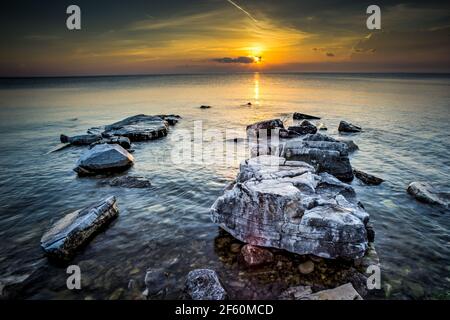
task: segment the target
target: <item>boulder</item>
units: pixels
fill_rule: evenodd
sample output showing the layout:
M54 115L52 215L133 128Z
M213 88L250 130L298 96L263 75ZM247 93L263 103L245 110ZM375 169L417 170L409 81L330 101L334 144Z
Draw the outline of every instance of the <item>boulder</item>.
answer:
M311 134L313 134L317 132L317 127L312 123L307 120L303 120L298 126L291 126L287 128L289 129L287 130L292 131L300 135Z
M169 125L173 125L177 123L180 117L176 115L154 115L156 116L140 114L138 115L132 116L112 124L105 126L104 134L111 136L123 136L129 138L131 142L138 141L145 141L159 138L167 135Z
M340 137L336 138L336 141L346 144L348 148L348 152L351 153L356 151L360 149L359 148L358 145L355 144L353 140L345 139L344 139Z
M134 164L134 159L132 155L119 145L115 144L99 144L83 153L77 162L74 170L80 175L87 175L101 173L106 173L117 172L125 170Z
M418 200L425 203L440 205L448 208L450 204L450 192L442 192L436 189L430 184L426 182L413 182L408 185L407 192L413 196Z
M358 203L353 188L327 173L318 173L311 165L300 161L288 161L284 158L273 156L260 156L242 162L234 186L217 199L211 209L211 220L240 241L256 246L280 248L300 255L309 254L331 259L340 258L355 259L363 256L368 246L366 226L370 217Z
M68 143L72 145L89 145L96 142L100 141L102 139L101 135L95 134L79 135L70 137L62 134L61 133L60 138L61 143Z
M274 259L273 255L269 250L248 244L243 246L241 250L241 254L246 265L250 267L254 267L259 266L273 262L273 258Z
M259 132L266 130L266 131L269 137L270 136L271 130L277 130L284 129L284 125L282 121L279 119L271 119L273 120L268 120L262 121L249 125L246 127L246 131L248 136L258 136Z
M95 145L102 144L117 144L121 146L122 148L127 149L127 150L131 148L131 143L129 138L120 136L111 136L113 137L104 138L90 145L90 148L94 147Z
M108 185L112 187L136 188L147 188L151 187L151 182L147 179L141 178L143 177L131 176L119 176L121 177L116 177L109 180L105 180L100 182L99 184L102 185Z
M310 120L318 120L321 118L319 117L318 117L306 114L295 112L293 115L293 119L296 120L301 120L305 119Z
M347 283L336 288L332 289L325 290L314 293L312 293L311 287L307 286L301 286L290 288L281 294L280 299L299 300L363 300L359 294L354 288L351 283Z
M78 249L89 242L93 236L114 219L118 216L119 212L115 196L111 196L86 208L75 211L65 216L59 220L45 233L41 239L41 246L47 256L59 260L69 260L74 256Z
M191 299L196 300L222 300L226 299L227 295L226 291L222 286L218 277L214 270L206 269L197 269L189 272L186 281L185 290Z
M318 172L327 172L333 175L339 179L348 182L353 180L353 173L349 158L348 157L348 149L347 145L323 134L310 134L301 139L290 140L283 143L279 149L279 155L289 160L304 161L316 167Z
M356 177L357 178L365 184L368 185L377 185L381 184L384 180L375 176L372 175L356 169L353 169L353 172Z
M341 121L339 125L338 130L340 132L351 132L349 133L357 132L361 132L362 128L358 126L352 124L345 121Z

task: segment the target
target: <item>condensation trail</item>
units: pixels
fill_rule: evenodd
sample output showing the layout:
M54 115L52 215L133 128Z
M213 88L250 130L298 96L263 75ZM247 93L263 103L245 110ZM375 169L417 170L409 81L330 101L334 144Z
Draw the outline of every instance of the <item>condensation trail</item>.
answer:
M256 23L258 23L258 22L249 12L245 10L237 4L231 0L227 0L227 2L228 2L234 6L245 14Z

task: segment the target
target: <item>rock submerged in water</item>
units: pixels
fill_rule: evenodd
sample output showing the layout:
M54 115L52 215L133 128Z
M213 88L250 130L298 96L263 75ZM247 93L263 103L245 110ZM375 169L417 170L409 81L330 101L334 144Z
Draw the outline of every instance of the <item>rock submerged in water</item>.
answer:
M185 290L191 299L196 300L223 300L227 298L227 294L225 290L222 286L216 272L214 270L206 269L197 269L189 272L187 277L185 286Z
M103 138L96 142L95 142L89 146L91 148L99 144L117 144L121 146L123 148L129 150L131 147L131 141L127 137L119 136L111 136L113 137Z
M280 299L285 300L363 300L359 294L354 288L351 283L347 283L338 287L313 293L310 286L302 286L294 287L290 288L281 294Z
M79 135L70 137L63 134L62 135L61 133L60 138L61 143L68 143L72 145L89 145L96 142L100 141L103 137L101 135L93 134Z
M352 124L345 121L341 121L339 125L338 130L340 132L350 132L348 133L361 132L362 130L362 128L358 126Z
M263 130L267 130L267 135L269 138L271 131L271 130L275 130L284 129L284 125L282 121L279 119L270 119L272 120L267 120L258 122L247 126L246 131L248 136L259 136L260 130L263 132L265 131Z
M80 175L90 175L100 173L107 173L124 171L134 164L134 159L131 154L119 145L115 144L99 144L83 153L77 162L74 170Z
M418 200L425 203L439 205L448 208L450 207L450 192L441 192L437 190L430 184L426 182L416 182L409 183L408 189L407 187L407 192L413 196Z
M368 245L366 226L369 219L368 213L358 204L354 190L351 186L341 182L328 173L317 173L313 167L301 161L288 161L284 158L273 156L260 156L242 162L235 185L216 200L211 209L211 219L219 226L239 240L255 246L280 248L300 255L309 254L332 259L339 258L354 259L363 257Z
M322 118L310 115L297 112L296 111L293 115L293 119L296 120L305 120L303 119L312 120L318 120Z
M353 169L353 172L356 177L365 184L368 185L377 185L381 184L384 180L375 176L372 175L356 169Z
M318 172L327 172L333 175L339 179L347 182L352 181L354 176L348 155L348 148L346 144L338 141L326 135L317 133L318 134L313 134L307 135L301 139L291 140L284 143L280 148L280 156L286 158L287 160L304 161L316 167Z
M200 109L209 109L212 107L208 105L202 105L201 104Z
M300 135L310 134L314 134L317 132L317 128L314 124L307 120L305 120L301 122L300 125L288 127L288 131L292 131Z
M103 185L108 185L112 187L134 188L147 188L151 187L151 183L149 180L142 177L132 176L120 176L122 177L117 177L107 180L102 181L98 184Z
M98 232L115 218L119 215L116 198L111 196L86 208L72 212L56 222L41 238L41 246L46 255L57 260L70 260L75 254L77 250L88 242Z
M351 153L356 151L360 149L359 148L357 144L352 140L346 139L344 139L340 137L339 137L335 139L337 142L345 143L346 144L348 148L348 152Z
M248 244L243 246L241 250L241 254L246 265L250 267L254 267L259 266L273 262L274 258L272 253L269 250Z

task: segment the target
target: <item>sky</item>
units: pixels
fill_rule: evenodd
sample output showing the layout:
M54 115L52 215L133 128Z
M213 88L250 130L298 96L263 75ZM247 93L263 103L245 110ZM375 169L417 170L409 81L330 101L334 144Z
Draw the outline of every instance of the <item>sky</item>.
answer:
M151 74L240 72L450 72L450 25L448 1L361 1L316 0L312 1L292 0L204 0L76 1L52 0L30 1L15 0L2 5L0 25L1 42L0 59L0 76L59 76L82 75ZM66 25L66 7L76 3L81 9L81 30L67 30ZM366 9L371 3L381 7L381 30L368 30L366 26Z

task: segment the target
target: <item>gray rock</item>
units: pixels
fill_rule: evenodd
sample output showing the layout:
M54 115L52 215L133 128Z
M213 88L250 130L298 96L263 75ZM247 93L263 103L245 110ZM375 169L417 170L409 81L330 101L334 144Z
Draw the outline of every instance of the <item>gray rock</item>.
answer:
M146 290L144 291L144 295L146 296L150 296L158 294L166 288L168 284L167 277L165 272L164 269L160 268L155 268L157 269L148 269L145 276L145 280Z
M413 182L408 185L407 192L413 196L418 200L425 203L440 205L448 208L450 204L450 192L444 192L440 191L435 188L430 184L426 182Z
M134 164L134 159L132 155L119 145L115 144L101 144L93 147L82 154L79 160L78 160L74 169L79 175L87 175L99 173L108 173L122 171L127 169Z
M269 250L248 244L242 247L241 252L244 261L247 266L252 267L260 266L266 264L273 262L274 257L273 256L273 255Z
M102 144L117 144L127 150L131 148L131 143L129 138L120 136L113 136L111 137L103 138L100 140L90 145L90 148L94 147L95 145Z
M288 127L288 131L292 131L300 135L311 134L313 134L317 132L317 127L312 123L307 120L303 120L298 126L292 126Z
M100 141L102 139L101 135L95 134L79 135L71 137L61 134L60 139L61 143L68 143L72 145L89 145L96 142Z
M314 270L314 264L311 260L307 260L309 261L304 262L299 265L299 269L300 273L305 274L305 275L308 274L312 273Z
M375 176L372 175L356 169L353 169L353 172L356 177L365 184L368 185L377 185L381 184L384 180Z
M118 216L119 212L115 197L111 196L86 208L72 212L56 222L41 238L41 246L47 256L59 260L70 260L75 254L78 249L89 242L92 238L99 230L107 225L112 220Z
M167 135L169 125L173 125L177 123L180 117L176 115L157 115L155 116L140 114L138 115L132 116L112 124L105 126L104 134L111 136L123 136L129 138L131 142L138 141L145 141L159 138Z
M347 283L336 288L332 289L325 290L314 293L313 294L310 286L304 286L292 287L288 289L281 294L279 298L283 300L363 300L359 294L354 288L351 283Z
M306 114L295 112L293 115L293 119L296 120L301 120L305 119L312 120L318 120L321 118L319 117L318 117Z
M360 149L359 148L358 145L355 144L353 140L345 139L339 137L335 139L337 140L335 141L341 142L346 144L348 148L348 152L351 153L356 151Z
M121 177L117 177L107 180L102 181L98 184L103 185L108 185L114 187L135 188L147 188L151 187L151 183L149 180L142 177L132 176L119 176Z
M341 121L339 125L338 130L340 132L361 132L362 128L358 126L352 124L345 121Z
M222 300L226 299L227 295L226 291L222 286L218 277L215 271L208 269L197 269L189 272L186 281L186 291L190 298L194 300Z
M340 257L351 259L362 257L366 251L368 243L365 225L369 221L369 216L362 207L358 205L355 193L351 186L341 182L327 173L317 173L312 166L300 161L287 161L283 158L274 156L260 156L242 162L235 185L216 200L211 209L211 217L214 222L237 239L255 246L272 247L282 249L299 254L311 254L321 257L334 259Z
M273 120L268 120L262 121L249 125L246 127L246 131L248 136L258 136L259 133L264 131L265 129L269 137L270 135L270 130L275 130L284 129L284 125L282 121L279 119L271 119Z
M284 291L283 291L279 297L280 300L300 300L308 297L312 294L312 290L310 286L297 286L295 287L291 287Z
M302 139L298 139L286 141L281 145L279 155L289 160L304 161L316 167L318 172L327 172L346 182L352 181L354 176L348 155L348 148L346 144L339 142L328 136L321 134L314 134L312 135L307 135Z

